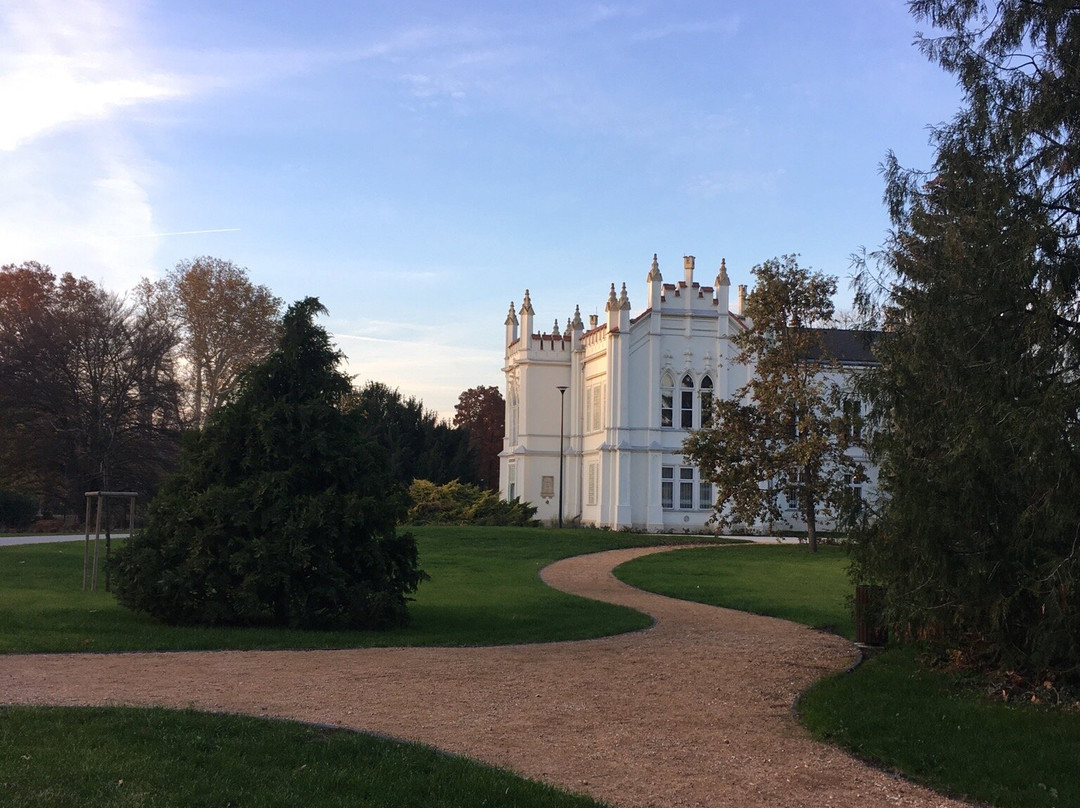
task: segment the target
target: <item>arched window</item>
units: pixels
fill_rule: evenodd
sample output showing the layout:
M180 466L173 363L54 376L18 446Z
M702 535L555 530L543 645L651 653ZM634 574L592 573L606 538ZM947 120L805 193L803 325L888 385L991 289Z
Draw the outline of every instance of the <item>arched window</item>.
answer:
M660 415L661 427L673 427L673 405L674 383L669 373L665 373L661 381L661 400Z
M702 378L700 385L700 425L703 429L711 426L712 416L713 390L713 383L711 377L707 375Z
M687 373L682 379L681 385L680 406L681 417L680 418L680 424L682 428L687 429L693 428L694 397L694 383L692 377Z

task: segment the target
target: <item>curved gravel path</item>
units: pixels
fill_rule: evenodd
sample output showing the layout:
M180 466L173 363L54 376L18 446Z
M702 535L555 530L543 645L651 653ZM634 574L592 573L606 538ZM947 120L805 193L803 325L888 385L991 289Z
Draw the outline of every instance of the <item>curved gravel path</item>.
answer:
M842 807L963 805L865 765L834 748L811 740L792 715L792 702L813 680L851 664L855 652L848 641L787 622L653 595L622 584L610 574L614 566L639 556L672 548L637 548L566 559L541 571L544 581L561 590L638 609L657 618L652 629L603 639L552 644L474 648L399 648L328 651L206 652L0 656L0 703L81 705L158 705L289 718L368 730L439 747L621 806L833 806Z

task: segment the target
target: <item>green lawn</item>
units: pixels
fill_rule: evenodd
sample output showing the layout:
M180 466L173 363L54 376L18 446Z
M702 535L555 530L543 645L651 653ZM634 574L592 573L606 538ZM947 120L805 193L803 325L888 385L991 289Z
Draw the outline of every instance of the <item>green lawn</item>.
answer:
M1080 713L1074 710L1051 711L1007 705L986 699L948 673L923 666L913 648L898 648L872 658L850 673L824 679L804 694L799 703L800 716L813 734L941 791L1006 808L1048 808L1080 805ZM780 617L813 626L831 626L845 636L852 637L846 555L837 548L823 547L815 558L802 546L768 546L685 549L634 560L617 568L617 577L642 588L671 596Z
M832 631L850 639L854 639L854 623L848 608L848 600L853 590L846 571L847 561L843 549L833 546L822 546L817 554L810 554L804 545L786 544L782 545L744 545L736 547L688 549L645 557L620 565L615 574L619 579L634 586L673 597L777 617Z
M169 627L119 607L110 593L82 591L83 542L0 547L0 614L4 614L0 640L0 652L36 652L349 647L415 645L471 645L542 642L603 636L647 627L651 618L626 608L598 603L551 590L538 579L539 569L562 557L614 548L655 544L664 540L654 536L592 530L552 530L529 528L416 527L421 563L432 579L422 584L411 608L412 622L407 629L385 632L309 632L279 629L216 629Z
M9 808L120 808L127 806L174 808L241 806L245 808L353 808L357 806L403 807L514 806L521 808L599 808L600 803L460 758L451 757L423 747L402 744L346 731L264 719L149 709L113 708L34 708L0 707L0 804Z

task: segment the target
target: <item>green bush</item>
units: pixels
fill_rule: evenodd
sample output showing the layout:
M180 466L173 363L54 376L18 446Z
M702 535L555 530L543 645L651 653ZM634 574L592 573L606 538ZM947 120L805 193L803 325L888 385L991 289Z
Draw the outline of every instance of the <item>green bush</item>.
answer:
M534 518L537 508L517 500L510 502L501 499L492 491L468 484L463 484L455 480L441 486L427 480L414 480L409 489L411 504L407 519L414 524L469 524L491 526L534 526L539 523Z
M124 545L115 558L115 589L119 603L175 625L273 625L306 628L387 628L407 623L406 600L423 578L412 535L396 533L396 522L404 513L404 498L385 477L385 458L368 432L364 413L344 407L350 388L349 378L336 369L340 355L331 348L327 332L311 320L323 308L311 298L291 307L285 317L281 344L266 360L245 372L233 401L215 411L204 429L186 437L179 470L151 503L148 526Z
M21 530L26 528L33 520L37 512L37 503L32 497L15 491L5 490L0 490L0 529L9 530Z

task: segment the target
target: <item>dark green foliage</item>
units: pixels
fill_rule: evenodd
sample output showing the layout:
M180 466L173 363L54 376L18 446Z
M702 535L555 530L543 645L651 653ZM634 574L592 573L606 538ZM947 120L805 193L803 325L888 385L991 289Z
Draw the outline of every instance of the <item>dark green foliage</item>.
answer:
M411 505L408 514L408 521L413 524L468 524L488 526L536 526L540 523L534 518L537 508L517 500L510 502L500 499L495 492L455 481L439 486L427 480L414 480L409 490Z
M415 398L404 398L401 393L379 382L371 381L350 397L350 406L360 411L367 420L371 434L386 454L389 476L403 487L408 487L414 479L426 479L441 484L456 480L472 483L476 482L476 465L474 453L470 450L468 432L439 421L437 415L424 409L423 403Z
M32 521L37 512L37 503L32 497L15 491L5 490L0 490L0 530L18 530L26 528Z
M204 431L187 435L178 471L151 505L148 526L116 554L115 589L120 603L174 624L241 625L285 625L304 628L386 628L407 621L406 601L423 577L412 536L396 534L395 524L403 513L404 499L394 488L363 413L343 406L350 392L349 378L337 370L340 355L332 349L327 332L312 321L323 308L312 297L289 307L279 347L264 361L245 370L233 400L213 413Z
M855 536L855 575L886 587L889 612L899 635L918 636L986 665L1080 677L1080 439L1080 320L1080 255L1074 194L1080 142L1076 136L1080 19L1059 2L999 2L997 18L986 27L977 3L920 1L912 7L949 31L948 37L924 43L929 54L959 76L968 103L953 122L935 133L937 159L931 179L888 162L886 194L896 230L881 256L885 278L863 272L860 298L865 310L881 316L886 332L876 349L883 367L870 378L875 411L884 421L875 448L882 460L879 483L888 495L878 521ZM1001 69L1023 57L1008 55L1030 45L1040 71Z

